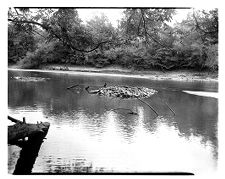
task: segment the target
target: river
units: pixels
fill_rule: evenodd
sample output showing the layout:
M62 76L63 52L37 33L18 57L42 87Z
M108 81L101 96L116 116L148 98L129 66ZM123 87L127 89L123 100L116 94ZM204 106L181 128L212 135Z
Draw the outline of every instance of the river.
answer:
M9 70L8 75L8 114L18 119L26 118L27 122L34 123L38 121L48 121L51 125L49 131L42 144L32 169L33 173L83 173L101 172L106 173L131 172L190 172L196 174L202 174L215 172L217 167L218 149L217 127L218 119L218 98L199 96L183 92L184 90L195 91L217 91L219 86L215 83L205 82L158 81L153 80L125 77L83 73L60 73L25 71L15 71ZM135 99L123 99L111 98L88 94L84 87L89 86L94 90L104 85L106 82L108 86L117 85L142 86L155 89L158 93L143 101L148 103L160 114L157 118L154 112L146 105ZM21 148L14 145L8 145L8 170L11 174L15 169L17 161L20 156ZM12 77L32 77L46 79L39 81L28 81L18 80ZM118 108L125 108L137 112L138 115L133 115L122 109L112 110ZM70 90L65 88L74 84L78 84L81 86ZM172 108L176 115L174 116L166 103Z

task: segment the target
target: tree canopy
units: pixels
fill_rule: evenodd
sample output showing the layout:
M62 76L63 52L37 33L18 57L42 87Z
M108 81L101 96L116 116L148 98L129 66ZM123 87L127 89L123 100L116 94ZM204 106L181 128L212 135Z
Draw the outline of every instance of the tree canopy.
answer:
M113 27L106 15L95 16L84 24L80 18L77 9L73 8L41 8L37 9L21 8L9 8L8 15L8 33L9 63L14 63L27 64L27 68L32 66L37 68L39 64L48 63L68 63L80 65L93 65L99 67L110 65L117 65L135 68L150 69L157 68L162 70L181 69L185 68L202 70L205 69L216 70L218 66L218 9L207 10L193 10L183 21L172 26L169 23L173 18L176 13L176 9L150 8L135 8L125 9L121 20L118 27Z

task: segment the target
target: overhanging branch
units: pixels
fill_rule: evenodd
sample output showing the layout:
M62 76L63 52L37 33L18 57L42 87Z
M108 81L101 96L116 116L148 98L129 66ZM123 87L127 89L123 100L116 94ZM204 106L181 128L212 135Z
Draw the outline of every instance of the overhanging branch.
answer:
M196 25L197 30L198 29L205 34L210 34L218 32L218 30L208 31L205 30L201 28L196 16L195 15L194 11L193 13L193 17L195 21Z
M162 44L148 33L148 30L146 26L146 20L145 19L143 10L141 10L141 14L143 22L143 26L145 33L145 37L148 44L149 42L148 41L148 37L152 39L153 41L157 43L161 46L168 49L172 50L173 49L169 48L166 46Z
M16 23L24 23L37 25L41 27L47 31L52 33L54 37L55 37L59 40L65 44L65 42L61 37L57 35L51 27L40 23L35 21L25 20L9 19L8 20L8 21ZM66 46L67 44L73 51L77 51L85 53L88 53L93 51L97 49L103 44L110 42L112 41L104 41L99 43L95 46L95 47L89 50L79 49L74 46L71 42L66 42Z

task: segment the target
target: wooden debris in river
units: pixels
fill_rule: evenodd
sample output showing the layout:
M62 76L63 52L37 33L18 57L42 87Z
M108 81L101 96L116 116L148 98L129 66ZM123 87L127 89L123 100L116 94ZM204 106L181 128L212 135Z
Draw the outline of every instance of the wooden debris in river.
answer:
M12 144L16 142L21 139L25 139L26 137L31 138L39 136L40 138L44 138L47 134L48 130L50 126L50 123L46 122L41 123L33 124L26 123L25 118L23 118L23 121L20 121L16 119L9 116L8 115L8 119L15 123L17 123L11 126L8 126L8 144Z
M124 98L128 98L126 99L133 98L147 98L157 93L157 91L153 89L151 89L144 87L137 87L119 86L110 86L108 87L103 87L97 90L88 90L88 86L86 89L89 93L93 94L97 94L101 96L113 97Z
M35 77L29 77L15 76L16 77L11 77L12 79L24 82L40 82L45 81L51 79L49 78Z

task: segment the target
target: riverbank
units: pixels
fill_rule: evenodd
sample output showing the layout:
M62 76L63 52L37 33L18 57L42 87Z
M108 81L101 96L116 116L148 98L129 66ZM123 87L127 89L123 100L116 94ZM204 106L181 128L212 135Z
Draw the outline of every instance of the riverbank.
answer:
M154 80L164 80L185 81L194 81L213 82L218 82L218 74L216 73L200 72L185 70L171 71L161 72L163 71L149 70L142 70L126 69L121 67L115 66L100 68L77 66L69 65L71 66L59 65L46 65L34 70L43 71L51 71L60 72L67 73L65 72L72 73L87 73L103 75L120 76L124 76L138 78L144 78ZM17 70L21 68L20 67L15 65L12 65L8 68ZM28 69L31 70L33 69Z

